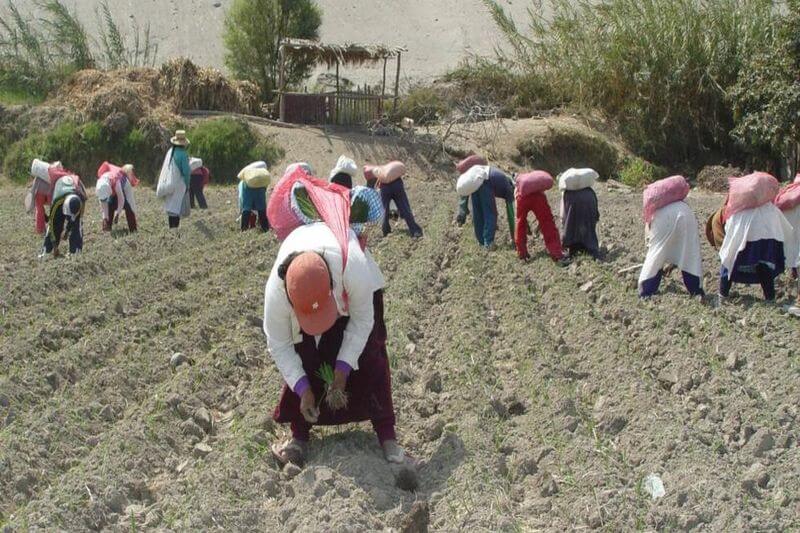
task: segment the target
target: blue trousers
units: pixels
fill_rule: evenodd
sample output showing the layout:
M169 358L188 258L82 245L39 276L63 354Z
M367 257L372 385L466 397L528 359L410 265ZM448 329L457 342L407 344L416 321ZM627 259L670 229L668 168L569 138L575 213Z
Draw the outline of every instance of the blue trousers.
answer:
M404 219L412 236L422 236L422 230L415 220L404 186L403 179L398 179L393 182L388 184L382 184L380 190L382 203L384 208L384 215L382 227L383 234L386 235L392 231L389 222L390 214L389 205L391 201L394 201L400 217Z
M767 265L761 264L756 266L755 273L758 279L758 283L761 285L765 300L772 301L776 298L775 281L776 276L773 272ZM728 275L727 269L723 267L720 272L720 281L719 294L727 298L734 282Z
M476 237L481 246L488 247L494 244L497 225L497 216L493 190L487 179L476 192L471 195L473 212L473 224Z
M660 270L657 275L643 282L640 291L640 297L644 298L652 296L657 293L663 277L664 271ZM690 295L695 296L705 294L701 286L701 282L700 278L682 270L682 275L683 281Z

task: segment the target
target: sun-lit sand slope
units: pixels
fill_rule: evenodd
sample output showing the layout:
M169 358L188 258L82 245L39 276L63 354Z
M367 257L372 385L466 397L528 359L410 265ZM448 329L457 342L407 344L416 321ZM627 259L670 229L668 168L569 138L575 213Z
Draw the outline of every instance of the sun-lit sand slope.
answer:
M325 41L335 43L354 42L405 45L410 50L403 60L401 78L425 79L441 74L468 54L489 55L502 41L481 0L319 0L319 4L324 11L321 38ZM133 15L141 26L148 21L159 46L159 58L164 59L176 56L187 56L200 64L222 67L224 50L221 35L225 10L230 6L232 0L109 0L108 4L117 20L127 24ZM68 0L67 5L75 5L81 18L89 28L96 26L96 0ZM521 23L526 20L527 1L504 2ZM343 70L342 74L361 82L363 77L375 74L364 70ZM34 0L14 0L25 9L34 4Z

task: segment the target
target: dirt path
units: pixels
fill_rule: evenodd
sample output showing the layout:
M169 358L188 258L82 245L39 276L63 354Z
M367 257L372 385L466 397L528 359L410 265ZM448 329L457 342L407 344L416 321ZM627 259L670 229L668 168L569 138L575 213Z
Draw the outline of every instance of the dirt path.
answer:
M418 156L417 148L366 135L263 127L287 148L287 159L306 159L323 173L343 151L364 162L403 157L411 169L407 185L426 238L414 243L399 223L387 239L373 232L369 243L387 278L386 311L400 441L421 461L419 492L412 494L398 489L367 424L316 431L307 468L293 477L276 468L267 446L286 431L269 420L281 382L266 350L260 327L263 286L278 246L273 236L237 232L234 189L211 188L209 212L195 213L178 235L169 235L159 204L150 191L139 190L143 229L136 237L100 235L98 215L90 205L86 253L76 258L39 262L29 220L19 214L20 189L0 190L0 430L0 501L0 528L94 529L363 530L398 529L416 501L429 503L431 529L447 531L607 529L789 530L800 526L798 427L798 324L745 288L722 309L713 310L687 298L676 276L667 280L662 295L646 303L636 299L635 274L617 275L618 270L641 261L644 245L637 194L597 186L602 210L601 238L608 251L607 263L580 260L564 270L545 257L541 241L531 241L534 261L522 265L510 249L504 220L499 221L500 250L489 255L477 249L470 225L458 229L452 222L456 203L450 177ZM689 201L703 220L720 201L720 197L692 192ZM650 472L662 477L667 496L652 502L641 483ZM704 247L706 289L715 290L716 258ZM194 361L172 370L168 360L179 351ZM786 302L790 287L781 284L779 299Z

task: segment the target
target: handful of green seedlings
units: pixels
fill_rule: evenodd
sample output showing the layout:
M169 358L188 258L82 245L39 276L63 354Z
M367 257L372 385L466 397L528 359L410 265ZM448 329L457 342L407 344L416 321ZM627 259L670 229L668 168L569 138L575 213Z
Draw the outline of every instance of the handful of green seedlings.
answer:
M325 385L325 392L320 400L320 404L324 397L329 408L333 411L346 408L348 403L348 394L343 390L333 388L335 376L333 368L327 363L323 363L315 374L322 380Z

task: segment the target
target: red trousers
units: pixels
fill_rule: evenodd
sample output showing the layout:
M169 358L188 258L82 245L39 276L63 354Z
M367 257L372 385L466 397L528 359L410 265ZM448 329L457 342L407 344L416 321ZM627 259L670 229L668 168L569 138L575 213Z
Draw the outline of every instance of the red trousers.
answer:
M523 259L530 258L527 247L527 215L532 211L538 222L549 255L555 260L562 260L563 254L559 233L554 221L552 213L546 197L544 193L535 193L524 196L516 196L516 247L519 257Z
M36 193L34 197L35 213L35 232L38 234L44 234L46 229L47 221L45 210L45 205L49 205L49 200L46 194Z

